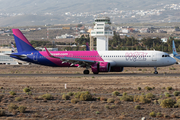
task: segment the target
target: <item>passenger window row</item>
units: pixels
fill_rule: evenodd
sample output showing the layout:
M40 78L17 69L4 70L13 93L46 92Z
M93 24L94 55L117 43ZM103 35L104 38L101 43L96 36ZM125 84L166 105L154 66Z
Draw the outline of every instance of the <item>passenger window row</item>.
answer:
M152 57L150 56L109 56L111 55L107 56L109 55L103 57Z
M162 55L162 57L171 57L168 55Z

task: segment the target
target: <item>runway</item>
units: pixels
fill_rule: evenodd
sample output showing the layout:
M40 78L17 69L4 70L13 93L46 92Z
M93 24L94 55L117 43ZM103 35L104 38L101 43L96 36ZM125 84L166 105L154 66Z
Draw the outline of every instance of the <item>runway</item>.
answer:
M0 77L8 77L6 76L11 77L127 77L132 76L130 77L135 76L133 77L140 76L154 76L163 77L167 76L165 77L170 76L180 76L180 74L175 73L163 74L150 74L134 73L122 73L118 74L97 74L99 75L91 74L87 75L81 74L0 74Z

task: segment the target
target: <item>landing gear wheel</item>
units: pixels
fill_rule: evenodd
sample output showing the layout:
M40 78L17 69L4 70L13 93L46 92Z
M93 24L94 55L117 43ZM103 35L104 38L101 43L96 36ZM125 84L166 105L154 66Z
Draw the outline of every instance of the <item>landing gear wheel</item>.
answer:
M93 74L99 74L99 72L93 72Z
M89 70L84 70L83 74L84 73L85 74L89 74Z
M154 74L158 74L157 67L154 67L155 71Z
M156 72L155 70L154 74L158 74L157 70Z

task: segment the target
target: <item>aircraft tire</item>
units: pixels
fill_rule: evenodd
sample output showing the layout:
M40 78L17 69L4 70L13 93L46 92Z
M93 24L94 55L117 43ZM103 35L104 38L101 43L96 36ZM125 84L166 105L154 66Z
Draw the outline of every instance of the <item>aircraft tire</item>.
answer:
M154 74L158 74L157 70L156 72L155 70Z
M89 74L89 70L84 70L83 74L84 73L85 74Z

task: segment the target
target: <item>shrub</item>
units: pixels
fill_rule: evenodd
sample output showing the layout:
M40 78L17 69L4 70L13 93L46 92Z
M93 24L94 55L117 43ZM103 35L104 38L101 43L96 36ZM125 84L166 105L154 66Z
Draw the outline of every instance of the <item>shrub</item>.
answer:
M119 100L124 101L133 101L133 96L127 95L125 95L119 98L121 99Z
M22 101L24 99L20 97L16 97L15 100L16 101Z
M141 109L141 106L140 105L136 105L135 108L136 109Z
M177 103L173 106L176 108L179 108L180 106L180 100L179 98L176 102Z
M30 89L26 87L27 88L25 88L22 90L26 93L32 91Z
M105 108L109 109L110 108L109 105L105 105Z
M175 104L176 103L175 100L171 99L165 99L161 102L160 106L163 108L172 108Z
M96 114L100 114L100 112L98 111L96 111Z
M147 86L143 89L148 90L152 90L152 88Z
M120 93L117 91L113 91L115 92L112 92L113 97L114 96L118 96Z
M43 100L43 97L41 96L37 97L34 97L34 99L41 100Z
M89 93L82 93L80 97L80 100L83 101L88 101L92 100L92 95Z
M0 111L0 116L5 116L6 115L4 110L2 108Z
M20 113L25 113L25 110L28 108L24 106L20 106L18 109Z
M112 98L108 98L107 101L109 103L114 103L115 100Z
M73 96L75 94L72 92L70 92L66 95Z
M180 91L174 91L173 94L174 96L178 96L180 93Z
M75 104L80 101L76 99L71 99L71 103Z
M143 95L142 95L140 96L139 97L139 102L142 103L150 103L151 101Z
M151 112L149 115L149 116L153 117L157 117L156 116L155 112Z
M12 103L11 102L8 106L8 108L9 112L13 112L12 111L17 109L18 107L18 106Z
M165 87L162 87L162 89L165 89Z
M160 99L158 100L158 104L162 104L160 103L164 100Z
M162 117L161 111L160 113L159 111L156 115L156 117Z
M141 90L141 87L136 88L139 90Z
M172 96L168 93L166 92L164 93L165 97L170 97Z
M142 69L138 69L138 71L142 71Z
M177 98L176 96L176 100L180 99L180 96L178 96Z
M91 97L92 99L92 95L89 93L91 92L85 91L83 92L79 92L75 93L75 98L81 99L80 98L82 94L86 94L90 96L91 96Z
M28 95L32 95L32 91L28 92L25 93Z
M78 93L74 93L76 99L77 97L79 100L81 93L82 92L76 92Z
M11 94L9 95L16 95L16 92L12 91L8 92Z
M168 87L165 89L169 90L172 90L172 87Z
M3 87L0 87L0 89L3 89Z
M97 100L100 100L100 97L97 97Z
M133 99L134 102L139 102L139 95L135 95Z
M47 100L52 100L53 98L54 97L50 94L46 93L47 94L42 95L42 99L43 98Z
M70 96L68 95L63 94L62 97L62 99L67 100L71 99L70 98Z
M151 94L153 93L148 93L147 95L146 93L146 98L151 99L155 98L155 95Z
M123 96L126 96L128 94L125 92L124 91Z

